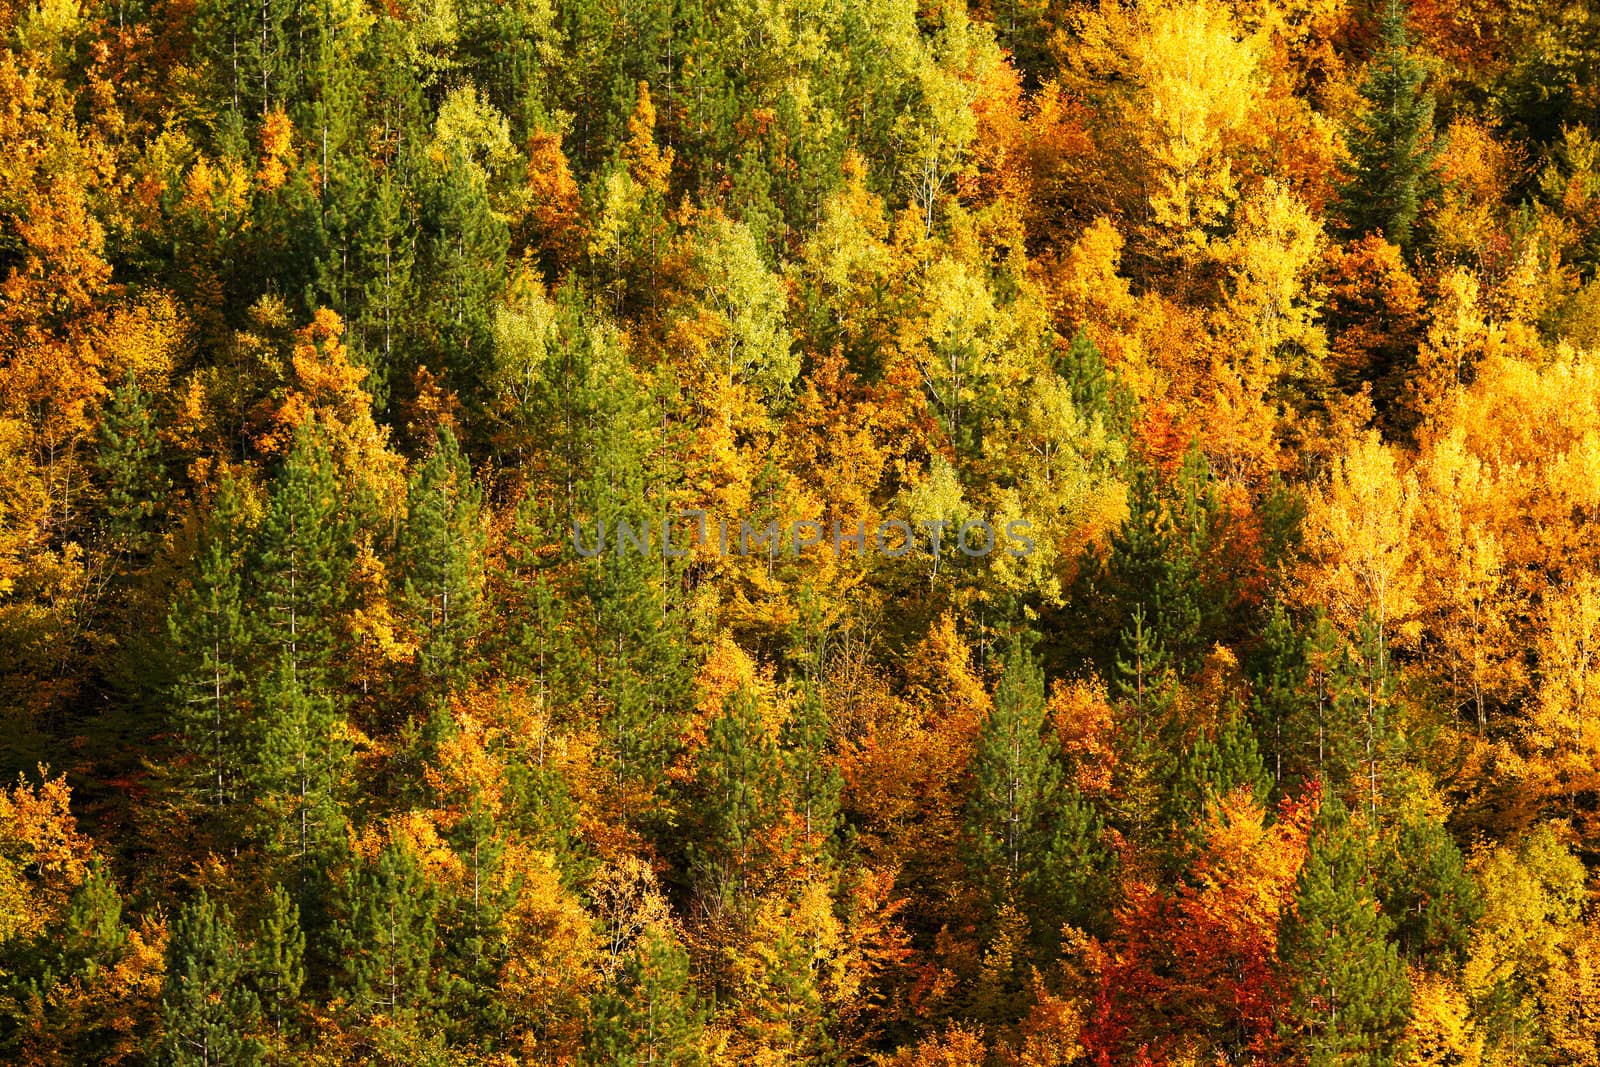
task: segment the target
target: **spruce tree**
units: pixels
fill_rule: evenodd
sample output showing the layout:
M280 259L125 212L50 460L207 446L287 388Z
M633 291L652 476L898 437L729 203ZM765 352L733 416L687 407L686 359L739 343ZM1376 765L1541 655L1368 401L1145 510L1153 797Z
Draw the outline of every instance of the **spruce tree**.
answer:
M197 898L184 906L175 919L167 949L166 977L160 1002L164 1032L157 1061L164 1067L212 1067L223 1064L251 1065L261 1062L261 1046L253 1035L260 1022L260 1006L255 994L245 982L247 957L236 936L228 908L213 903L203 890Z
M1407 11L1401 0L1387 0L1379 25L1379 45L1359 90L1367 104L1347 138L1351 158L1341 192L1341 208L1348 229L1354 237L1377 231L1394 244L1409 250L1413 244L1413 229L1432 181L1431 169L1440 148L1433 129L1434 103L1432 92L1422 89L1427 77L1427 66L1411 54L1412 40L1406 26Z
M1359 1064L1386 1067L1396 1061L1408 1019L1410 1004L1409 979L1395 947L1388 939L1393 926L1373 895L1360 828L1353 826L1337 794L1327 793L1314 825L1308 856L1297 880L1294 904L1280 932L1279 959L1292 995L1293 1008L1284 1024L1285 1038L1310 1067Z

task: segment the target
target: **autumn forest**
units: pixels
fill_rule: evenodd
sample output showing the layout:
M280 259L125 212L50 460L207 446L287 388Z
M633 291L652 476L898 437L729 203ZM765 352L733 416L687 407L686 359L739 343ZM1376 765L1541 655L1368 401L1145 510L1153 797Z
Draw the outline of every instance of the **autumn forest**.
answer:
M1571 0L0 0L0 1063L106 1065L1207 1067L1600 1066L1600 6Z

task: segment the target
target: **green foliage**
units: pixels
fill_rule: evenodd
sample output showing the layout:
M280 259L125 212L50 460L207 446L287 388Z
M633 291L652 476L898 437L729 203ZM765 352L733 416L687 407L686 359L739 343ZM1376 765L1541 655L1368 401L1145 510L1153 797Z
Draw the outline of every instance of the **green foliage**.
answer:
M703 1025L703 1013L697 996L689 980L687 955L667 931L650 928L639 938L626 962L596 999L589 1021L584 1062L593 1067L639 1067L646 1064L692 1067L707 1062L699 1046Z
M409 508L399 548L404 565L404 599L419 639L418 666L426 691L440 700L471 681L477 666L475 646L482 614L485 537L481 516L482 497L454 434L444 428L428 460L414 473L408 493Z
M245 981L250 960L235 935L230 912L202 893L175 917L168 946L166 976L162 999L163 1036L157 1060L165 1067L200 1067L220 1063L247 1065L261 1063L262 1049L252 1035L260 1020L260 1003Z
M1434 179L1432 168L1440 147L1434 131L1434 97L1422 87L1428 76L1427 66L1411 54L1412 40L1406 26L1407 10L1401 0L1387 0L1380 22L1380 44L1359 90L1367 106L1348 135L1351 161L1340 204L1347 227L1356 237L1369 232L1380 232L1392 243L1409 250L1415 242L1413 230Z
M1293 1013L1283 1030L1293 1046L1311 1065L1356 1064L1382 1065L1396 1063L1409 1010L1410 991L1405 969L1389 937L1393 922L1381 911L1370 887L1368 860L1360 833L1335 794L1328 793L1312 832L1309 854L1297 880L1293 907L1280 935L1279 958L1293 993Z

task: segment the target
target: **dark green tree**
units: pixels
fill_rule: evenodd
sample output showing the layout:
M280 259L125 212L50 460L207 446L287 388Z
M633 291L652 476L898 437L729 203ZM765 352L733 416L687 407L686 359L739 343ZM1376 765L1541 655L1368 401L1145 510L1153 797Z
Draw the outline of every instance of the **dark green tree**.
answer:
M839 825L842 779L831 752L829 716L815 685L805 683L780 732L779 743L788 799L806 852L815 856L825 856L830 852L833 835Z
M299 911L289 893L280 885L274 885L269 893L248 961L251 985L261 1005L266 1029L270 1032L265 1058L274 1065L293 1062L291 1051L295 1043L302 1004L301 995L305 982L305 938L299 922Z
M1181 753L1167 805L1168 817L1172 838L1181 853L1201 840L1208 806L1237 789L1246 788L1260 804L1267 801L1272 785L1249 722L1241 715L1231 711L1213 735L1203 735Z
M340 485L330 451L317 430L309 423L297 430L293 446L275 480L253 556L249 597L256 664L269 670L286 664L292 682L309 693L323 690L335 648L335 622L346 596L345 577L349 539L340 516Z
M261 1062L262 1049L254 1034L261 1021L259 1000L245 980L249 958L237 939L227 907L213 903L204 891L181 909L175 919L167 949L166 975L161 1001L164 1031L157 1058L162 1067L210 1067L222 1064L252 1065Z
M334 988L358 1019L367 1020L378 1014L390 1020L418 1020L432 1009L440 981L435 969L437 896L410 849L395 842L372 859L353 863L340 886L338 906L344 920L336 928L340 962Z
M1411 959L1435 966L1453 966L1464 962L1475 925L1484 909L1476 883L1467 870L1460 850L1441 824L1424 816L1404 820L1382 841L1376 890L1386 914L1394 919L1396 937L1402 951Z
M1061 775L1053 756L1054 741L1045 734L1044 678L1039 665L1025 649L1011 650L994 695L993 710L981 726L971 765L972 785L964 813L971 856L970 869L991 887L996 904L1017 900L1026 882L1042 863L1051 842L1049 818Z
M1311 1067L1360 1064L1381 1067L1395 1063L1409 1015L1410 995L1408 975L1389 936L1393 927L1372 891L1362 837L1335 793L1328 792L1314 825L1308 857L1297 880L1294 904L1280 932L1279 961L1292 995L1292 1009L1283 1025L1288 1042Z
M419 638L418 667L427 693L441 701L472 679L477 667L476 644L482 609L486 533L482 521L482 495L453 433L447 428L440 430L434 450L413 476L408 494L408 511L400 542L404 577L403 600Z
M699 1046L705 1017L689 978L688 957L668 932L652 928L639 937L629 958L599 995L595 997L589 1021L584 1062L591 1067L639 1067L648 1063L665 1067L698 1067L707 1061Z
M246 677L247 631L242 601L245 546L250 536L239 488L230 476L223 478L198 540L194 573L174 599L166 622L173 662L174 683L170 693L173 718L187 758L187 778L194 790L218 814L236 801L250 751Z
M155 423L150 410L149 398L131 374L112 393L100 423L97 465L104 494L107 534L121 565L125 566L147 555L171 486L164 469Z
M1426 65L1412 54L1413 42L1406 25L1407 10L1401 0L1387 0L1379 25L1379 46L1369 65L1359 91L1367 104L1347 136L1350 158L1339 202L1348 231L1355 236L1377 231L1394 244L1409 250L1414 242L1413 229L1433 181L1432 167L1440 148L1434 129L1434 97L1423 88L1428 74Z
M777 845L777 832L783 813L781 755L768 732L754 695L743 686L726 697L721 712L708 727L706 743L697 756L693 806L695 830L686 851L698 885L710 896L730 903L746 903L762 886Z

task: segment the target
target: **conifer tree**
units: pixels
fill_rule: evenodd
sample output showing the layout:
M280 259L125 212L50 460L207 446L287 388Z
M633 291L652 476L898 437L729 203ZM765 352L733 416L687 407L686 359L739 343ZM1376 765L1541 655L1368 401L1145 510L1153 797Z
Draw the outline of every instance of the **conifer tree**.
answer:
M784 775L790 806L796 818L805 850L814 855L826 855L838 823L842 780L829 748L830 729L827 711L814 685L805 683L781 730L779 740Z
M1294 905L1280 933L1279 959L1293 995L1293 1009L1285 1024L1285 1035L1294 1049L1313 1067L1360 1063L1380 1067L1396 1062L1409 1013L1410 995L1407 973L1388 937L1393 928L1369 886L1368 865L1360 835L1335 793L1327 793L1313 828L1309 854L1296 882Z
M112 392L101 422L97 464L104 491L108 534L119 556L140 558L148 552L155 524L165 504L170 485L165 475L149 399L132 375Z
M167 951L166 979L162 996L163 1035L158 1060L164 1067L211 1067L224 1064L252 1065L261 1062L261 1047L253 1035L260 1022L260 1006L255 994L244 980L248 969L247 955L237 939L227 907L213 903L204 891L175 917Z
M639 938L631 955L610 983L595 999L589 1022L584 1063L590 1067L634 1067L648 1063L667 1067L698 1067L707 1061L699 1046L705 1019L696 993L689 979L688 957L667 931L652 927Z
M344 918L336 930L341 959L334 985L358 1019L381 1015L390 1020L415 1019L433 1006L438 984L435 968L437 897L410 848L394 842L372 859L353 864L339 890L339 909Z
M1449 967L1465 961L1473 930L1484 909L1476 883L1467 870L1460 850L1441 824L1424 816L1404 820L1383 842L1376 890L1386 913L1396 923L1395 936L1402 951L1411 959L1437 966Z
M1422 89L1427 77L1427 66L1411 54L1412 40L1406 26L1407 9L1401 0L1387 0L1379 25L1380 43L1359 90L1367 105L1348 136L1351 159L1340 201L1347 227L1353 236L1379 231L1392 243L1409 250L1413 244L1413 229L1433 180L1431 170L1440 148L1433 130L1434 104L1432 92Z
M274 885L269 893L248 962L252 986L261 1005L266 1029L270 1034L265 1055L267 1062L275 1065L292 1062L289 1051L295 1043L305 977L304 959L305 939L299 923L299 911L289 893L280 885Z
M1159 831L1162 799L1169 763L1167 741L1172 725L1172 709L1178 681L1160 635L1150 627L1142 604L1135 606L1129 628L1122 633L1112 690L1121 713L1114 740L1117 756L1113 781L1112 822L1127 835L1150 845Z
M1044 681L1040 666L1025 649L1010 652L995 693L993 709L981 726L972 764L972 790L967 801L965 819L972 851L972 871L984 879L996 879L996 903L1016 899L1025 881L1042 861L1052 840L1048 819L1059 783L1059 770L1053 759L1053 743L1044 732Z
M442 428L433 451L413 477L408 495L408 512L401 539L401 553L404 565L404 600L420 639L418 667L428 691L435 699L443 699L469 681L477 668L475 642L482 612L485 534L481 519L481 493L452 431Z
M1258 803L1265 804L1272 784L1261 758L1253 731L1242 715L1230 711L1213 736L1203 735L1181 754L1166 807L1174 842L1183 845L1199 844L1208 806L1236 789L1247 789Z
M764 869L776 847L775 833L782 814L781 755L769 734L754 695L743 686L726 697L721 712L708 727L706 742L697 759L695 815L696 831L688 843L689 860L702 887L714 898L728 903L745 904L761 888Z
M292 449L275 479L255 549L248 596L253 609L251 620L257 663L269 670L280 664L286 665L292 682L309 692L322 689L334 651L334 623L345 596L345 557L348 543L339 514L339 483L329 448L311 423L297 429Z
M249 534L238 487L231 477L223 478L198 540L195 574L174 600L166 624L174 659L175 681L170 695L175 723L194 768L190 778L197 792L215 812L235 801L251 746L246 706L246 626L242 600L244 546Z
M344 812L341 797L349 772L349 749L343 716L338 713L330 696L307 687L299 679L287 651L257 686L256 751L249 784L261 813L258 832L272 854L292 862L302 916L313 908L313 886L320 880L324 865L343 840Z

